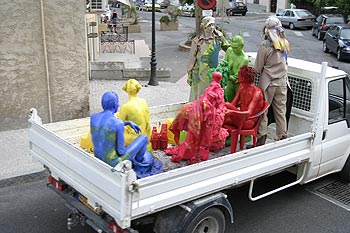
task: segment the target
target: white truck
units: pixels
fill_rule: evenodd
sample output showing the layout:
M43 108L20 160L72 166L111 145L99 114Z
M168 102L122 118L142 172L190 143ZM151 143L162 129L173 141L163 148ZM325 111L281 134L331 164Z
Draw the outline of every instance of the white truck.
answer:
M327 63L320 64L289 58L289 79L293 92L293 105L289 123L288 138L280 141L274 140L274 124L270 125L268 143L262 146L250 149L239 150L235 153L222 153L208 160L193 165L169 167L162 173L138 180L129 161L124 161L116 166L112 167L89 154L79 147L79 138L89 131L89 118L79 119L46 124L42 124L36 110L32 109L29 125L30 154L40 161L49 171L50 187L65 199L72 212L68 218L68 229L78 223L87 223L99 232L137 232L134 223L153 222L153 228L156 233L185 233L200 232L223 233L227 225L234 222L233 210L225 191L250 181L249 198L254 201L297 184L304 184L332 173L339 173L342 180L350 182L350 80L345 72L327 66ZM254 185L260 178L284 171L290 172L295 177L293 181L259 195L254 195ZM175 116L181 103L150 108L152 125L165 122L167 118ZM252 60L255 54L250 54Z

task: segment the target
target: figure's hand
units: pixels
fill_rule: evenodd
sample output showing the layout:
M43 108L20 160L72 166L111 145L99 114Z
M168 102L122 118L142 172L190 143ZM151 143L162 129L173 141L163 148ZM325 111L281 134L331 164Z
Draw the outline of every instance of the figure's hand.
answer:
M130 121L128 121L124 122L125 127L126 126L129 125L137 134L141 133L141 131L140 127L136 124Z

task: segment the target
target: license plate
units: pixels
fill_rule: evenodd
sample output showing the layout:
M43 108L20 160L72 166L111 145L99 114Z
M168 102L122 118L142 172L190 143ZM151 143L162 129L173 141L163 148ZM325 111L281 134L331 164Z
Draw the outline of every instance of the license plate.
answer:
M244 7L238 7L238 9L244 9Z
M80 194L79 196L79 200L86 206L97 214L100 215L102 211L101 210L100 208L94 208L88 203L88 199L84 196Z

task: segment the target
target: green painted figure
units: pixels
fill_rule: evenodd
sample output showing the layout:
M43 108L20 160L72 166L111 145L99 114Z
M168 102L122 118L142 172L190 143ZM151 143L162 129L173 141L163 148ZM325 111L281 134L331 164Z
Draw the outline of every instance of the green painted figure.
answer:
M226 87L224 93L226 103L227 102L232 102L233 99L237 91L239 84L238 80L237 79L238 72L242 66L247 65L248 65L249 61L249 60L248 56L244 53L243 49L244 45L244 40L242 36L238 35L237 35L232 38L232 39L230 47L228 48L226 52L225 58L224 60L228 62L229 68L229 76Z

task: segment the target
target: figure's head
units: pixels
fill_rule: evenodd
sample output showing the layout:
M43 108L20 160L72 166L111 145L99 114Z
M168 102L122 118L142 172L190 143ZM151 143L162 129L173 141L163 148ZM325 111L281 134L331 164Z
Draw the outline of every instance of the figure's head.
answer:
M141 89L141 85L140 84L137 80L133 79L129 79L122 88L126 93L136 95L139 91Z
M222 74L219 72L213 72L212 75L212 80L218 83L220 83L220 82L222 78Z
M270 17L265 21L265 25L263 31L265 39L266 39L270 40L273 44L274 48L281 51L285 50L289 51L289 44L287 40L281 23L279 19L274 17Z
M215 29L215 18L210 16L207 16L202 19L201 25L205 33L213 33Z
M238 82L242 84L243 83L245 83L250 84L254 82L254 77L255 79L256 72L253 68L246 65L245 65L241 67L238 73Z
M238 35L237 35L233 37L231 41L231 48L232 48L234 53L237 54L241 52L242 52L243 46L244 48L244 40L242 36Z
M116 93L112 91L108 91L103 94L101 102L103 110L108 110L114 112L112 113L116 113L118 111L119 103L119 99L117 93Z

